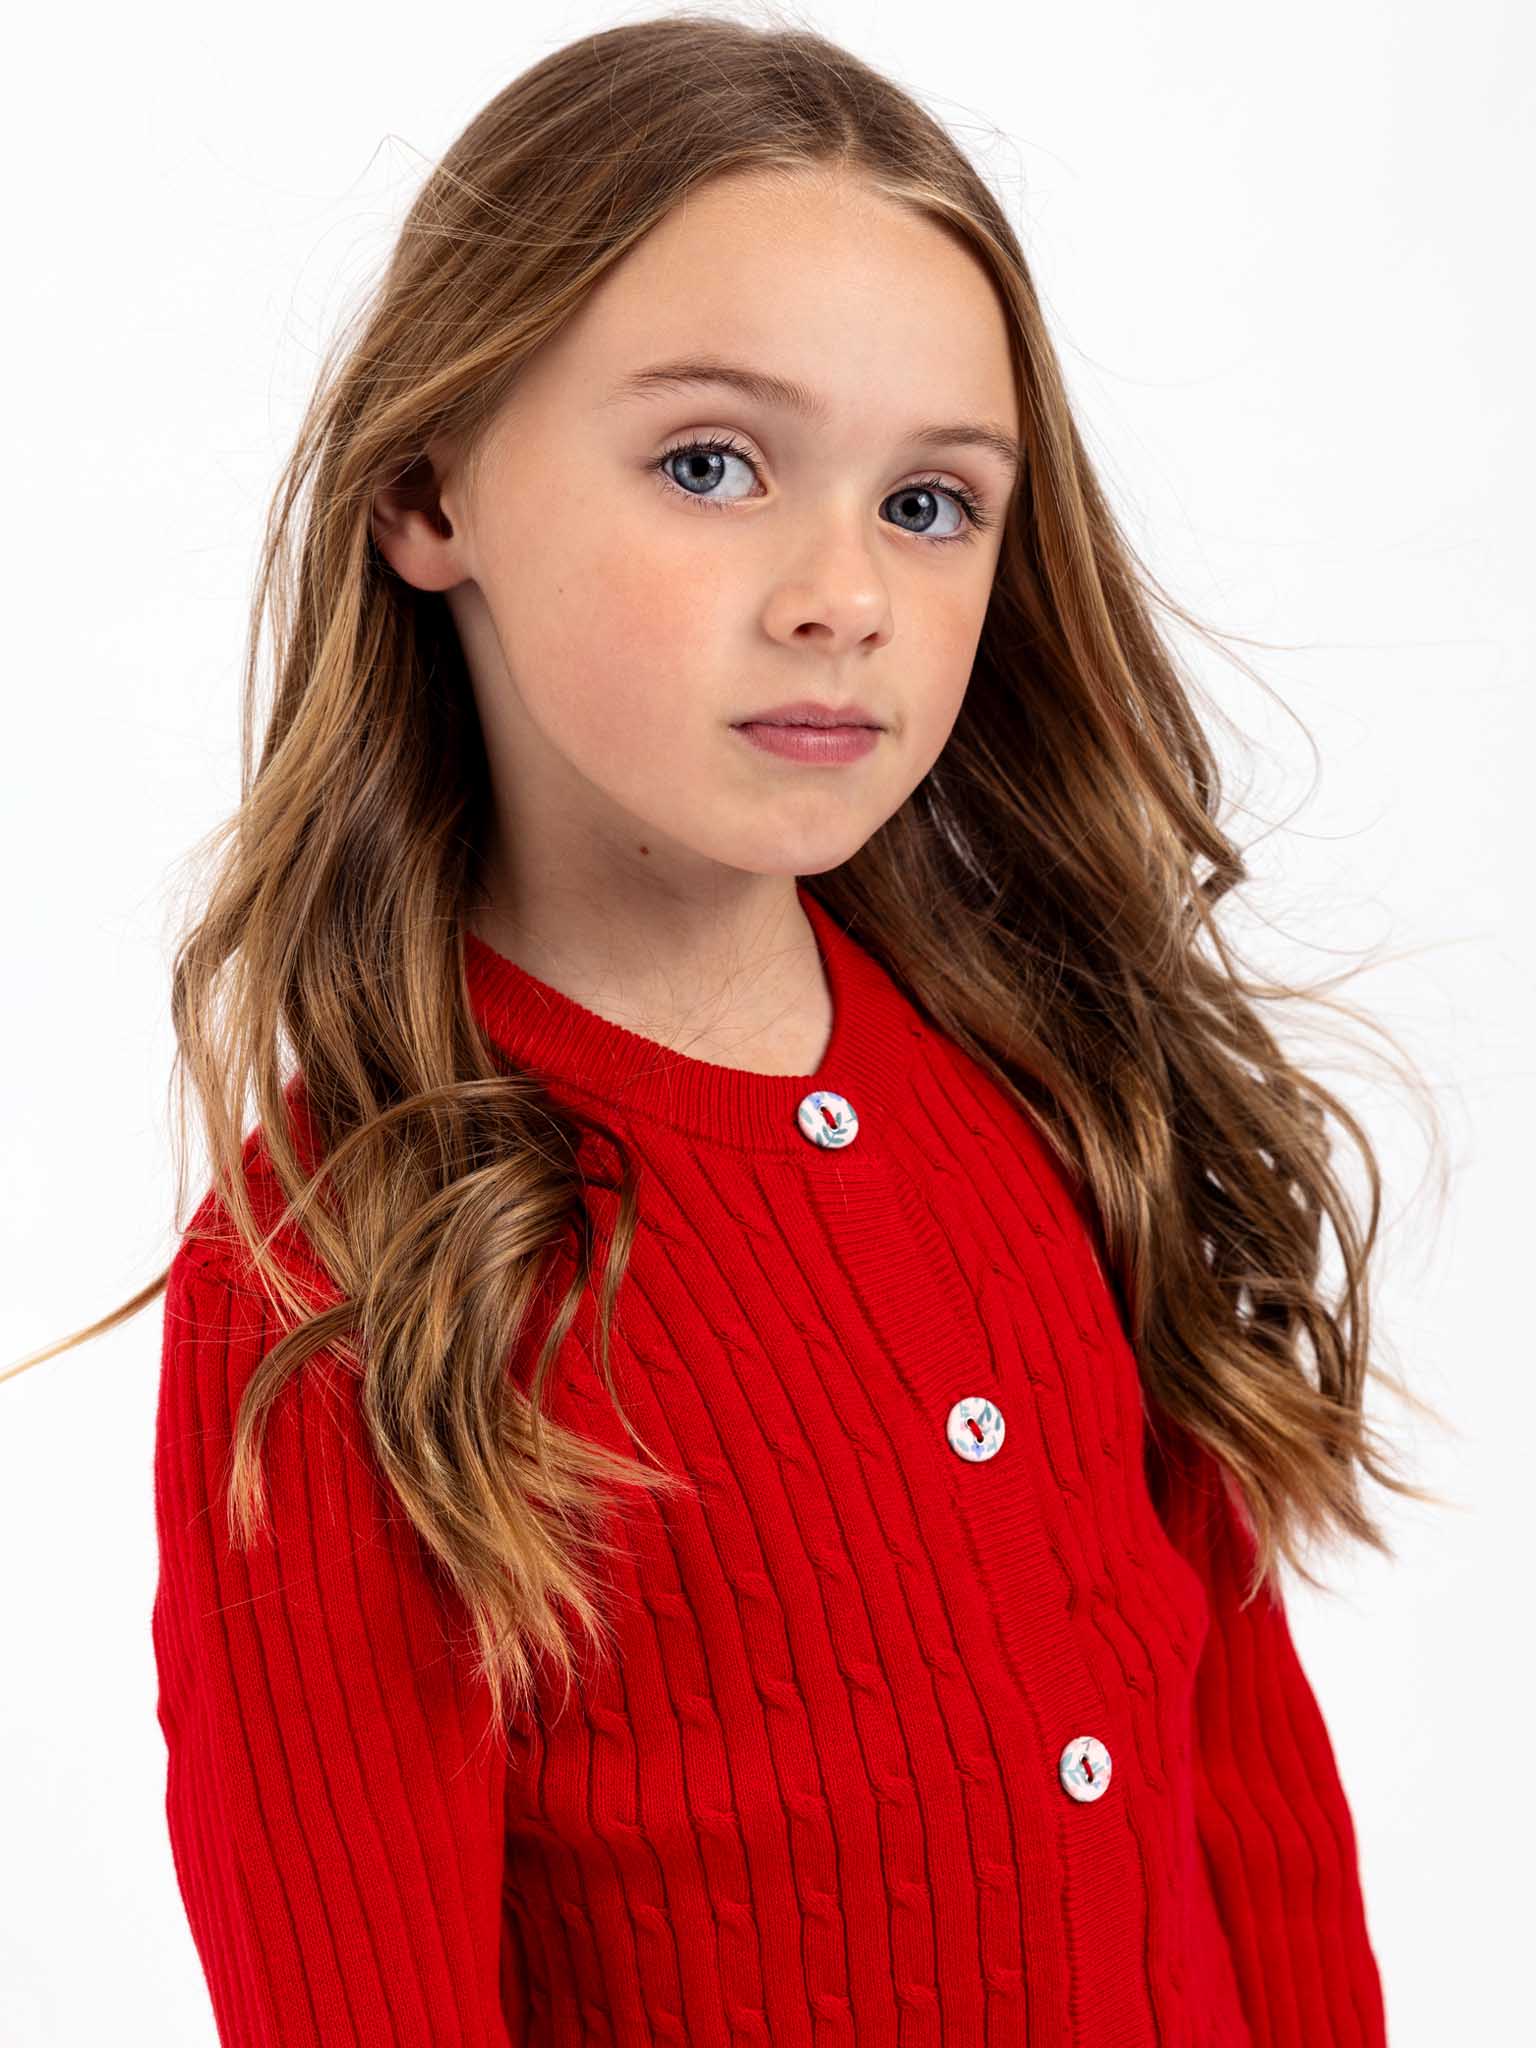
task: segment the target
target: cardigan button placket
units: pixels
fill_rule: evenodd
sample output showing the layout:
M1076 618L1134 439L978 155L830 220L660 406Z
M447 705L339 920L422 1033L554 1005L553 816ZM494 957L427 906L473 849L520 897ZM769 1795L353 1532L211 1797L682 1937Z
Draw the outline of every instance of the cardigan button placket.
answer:
M947 1434L950 1445L963 1459L974 1462L990 1459L1002 1445L1005 1432L1004 1418L996 1405L988 1397L970 1396L957 1401L950 1410L947 1420Z
M846 1098L832 1091L813 1091L802 1098L797 1109L797 1122L802 1133L817 1147L834 1149L849 1145L858 1134L859 1124L858 1116Z
M1108 1788L1112 1770L1112 1762L1107 1748L1095 1736L1074 1736L1061 1753L1058 1769L1063 1788L1076 1800L1084 1802L1098 1800Z

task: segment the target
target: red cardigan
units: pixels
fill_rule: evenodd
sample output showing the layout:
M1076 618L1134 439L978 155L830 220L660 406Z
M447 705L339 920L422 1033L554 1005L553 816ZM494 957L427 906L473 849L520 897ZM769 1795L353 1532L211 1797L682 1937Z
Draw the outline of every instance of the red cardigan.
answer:
M1363 1910L1355 1834L1323 1720L1275 1598L1238 1609L1246 1536L1209 1458L1189 1444L1149 1471L1139 1374L1086 1226L1030 1125L801 885L828 972L836 1022L815 1076L761 1076L668 1052L574 1003L469 936L474 1008L489 1035L568 1100L609 1117L637 1154L643 1218L619 1301L613 1360L623 1403L652 1452L691 1475L694 1496L622 1496L623 1563L609 1565L623 1653L564 1709L536 1709L497 1739L446 1585L372 1464L349 1376L316 1359L279 1397L265 1447L272 1532L247 1556L228 1544L222 1494L239 1391L279 1329L238 1254L194 1234L215 1216L210 1192L177 1252L168 1286L154 1466L160 1573L152 1620L174 1868L224 2044L575 2048L575 2043L998 2048L1352 2048L1385 2042L1382 1995ZM598 1375L589 1296L549 1384L558 1419L633 1456ZM274 1200L256 1132L246 1146L259 1203ZM590 1190L602 1250L617 1202Z

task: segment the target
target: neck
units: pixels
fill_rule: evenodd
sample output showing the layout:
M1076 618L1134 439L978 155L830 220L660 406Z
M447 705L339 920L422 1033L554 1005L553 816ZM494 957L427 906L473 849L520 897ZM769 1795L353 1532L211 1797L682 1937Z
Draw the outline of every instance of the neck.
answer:
M814 933L799 899L795 878L741 876L741 886L696 899L653 890L623 900L554 886L541 890L487 889L468 914L468 926L482 941L528 973L609 1021L691 1057L765 1074L808 1074L819 1066L832 1027L831 1000Z

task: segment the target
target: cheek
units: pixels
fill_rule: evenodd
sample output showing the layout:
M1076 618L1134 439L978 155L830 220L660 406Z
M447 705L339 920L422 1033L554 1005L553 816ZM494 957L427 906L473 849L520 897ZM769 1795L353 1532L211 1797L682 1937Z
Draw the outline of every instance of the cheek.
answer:
M922 678L922 687L910 690L905 729L922 774L942 749L962 705L985 618L986 593L968 589L938 598L929 592L918 645L914 645L913 658L902 666L905 674Z
M519 566L515 582L524 595L521 628L509 622L508 651L523 699L536 722L578 768L614 792L652 780L659 768L675 774L684 755L705 745L734 709L733 691L740 686L720 649L724 626L694 564L680 558L670 565L663 551L603 542L574 530Z

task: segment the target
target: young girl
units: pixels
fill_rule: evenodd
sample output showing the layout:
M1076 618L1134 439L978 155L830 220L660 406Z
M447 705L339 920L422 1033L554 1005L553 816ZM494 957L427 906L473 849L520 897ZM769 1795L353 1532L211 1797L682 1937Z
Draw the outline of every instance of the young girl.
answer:
M975 168L912 98L821 37L681 14L586 37L538 62L478 115L425 185L361 331L321 381L268 535L246 672L248 742L262 607L274 615L277 694L203 913L177 953L173 1013L215 1166L167 1273L155 1479L161 1569L153 1616L174 1862L222 2041L242 2048L798 2044L1357 2048L1386 2039L1351 1815L1277 1585L1280 1560L1329 1525L1389 1549L1360 1499L1362 1473L1402 1493L1363 1417L1376 1162L1345 1108L1284 1054L1213 913L1246 869L1221 827L1217 771L1138 566L1088 465L1018 239ZM1331 1116L1360 1144L1373 1194L1362 1229L1332 1165ZM1339 1300L1321 1291L1325 1224L1342 1255Z

